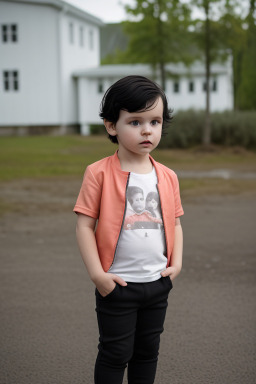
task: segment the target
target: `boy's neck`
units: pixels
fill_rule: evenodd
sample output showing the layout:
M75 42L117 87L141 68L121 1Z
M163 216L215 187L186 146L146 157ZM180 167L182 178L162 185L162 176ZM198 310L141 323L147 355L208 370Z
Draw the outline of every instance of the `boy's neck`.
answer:
M141 155L132 155L128 156L121 151L119 149L118 153L118 157L120 161L121 169L124 171L128 172L132 172L140 174L144 174L149 173L153 170L153 165L150 159L149 154Z

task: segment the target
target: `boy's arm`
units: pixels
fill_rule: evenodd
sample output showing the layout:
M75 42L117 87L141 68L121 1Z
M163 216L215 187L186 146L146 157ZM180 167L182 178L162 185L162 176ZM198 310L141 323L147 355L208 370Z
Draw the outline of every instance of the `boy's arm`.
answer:
M174 245L171 260L171 266L161 273L162 277L169 276L170 276L171 280L173 280L177 277L181 270L182 266L183 243L183 233L181 225L180 220L179 218L176 218L175 225L175 234Z
M127 285L125 281L118 276L113 274L104 272L100 260L97 247L94 231L96 223L96 219L90 217L83 214L78 214L76 229L76 233L79 249L83 260L88 272L89 276L96 286L101 295L105 296L111 292L115 287L116 283L124 286Z

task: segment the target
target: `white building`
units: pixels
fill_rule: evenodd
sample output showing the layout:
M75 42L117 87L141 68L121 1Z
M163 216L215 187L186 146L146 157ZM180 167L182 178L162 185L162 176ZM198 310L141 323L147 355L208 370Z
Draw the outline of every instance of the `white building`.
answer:
M134 74L152 77L152 71L148 65L120 65L100 66L100 36L99 29L103 24L99 19L61 0L0 0L0 134L7 134L31 132L33 133L47 131L54 128L63 133L69 132L69 128L80 126L82 134L89 134L89 125L102 123L99 117L99 107L104 91L115 81L124 76ZM181 64L168 66L169 75L166 92L170 105L175 111L190 108L205 109L205 78L203 64L195 63L189 68ZM233 109L232 65L231 59L224 64L216 64L212 66L211 90L211 111L217 111Z
M73 75L78 80L78 106L79 122L82 134L88 134L90 124L100 124L99 113L99 106L104 93L111 84L123 77L129 75L140 75L152 78L152 71L149 65L106 65L100 67L79 71ZM190 109L205 109L206 98L205 91L205 72L203 64L196 62L189 68L182 64L169 64L166 69L169 74L166 86L166 93L169 104L174 111ZM211 90L210 95L211 111L221 111L233 109L232 63L231 58L224 64L213 64L211 70L212 75L210 83Z
M100 48L99 27L104 24L97 18L61 0L0 0L0 127L35 127L42 126L67 128L78 124L77 111L77 97L76 84L72 76L73 72L90 67L98 66L100 62Z

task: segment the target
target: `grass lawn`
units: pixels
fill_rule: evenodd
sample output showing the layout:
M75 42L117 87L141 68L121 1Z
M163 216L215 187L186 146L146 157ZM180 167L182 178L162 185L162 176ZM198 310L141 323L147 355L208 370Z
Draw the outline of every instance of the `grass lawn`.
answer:
M111 154L116 150L117 146L113 144L104 136L96 136L84 137L73 136L49 137L51 136L18 137L0 138L0 181L6 181L21 178L33 178L57 176L81 176L86 166L91 163ZM234 169L242 171L256 171L256 153L237 148L216 148L211 152L204 152L196 148L188 150L155 150L153 153L154 158L176 171L183 170Z
M0 138L0 183L18 182L23 179L29 180L32 189L36 180L48 180L47 183L51 183L51 178L55 182L63 180L69 182L82 178L86 166L91 163L114 153L117 147L104 136L97 136L83 137L75 135L71 136L52 137L48 136L13 137ZM154 158L177 172L184 170L188 171L222 169L236 170L242 172L256 172L256 153L247 151L242 148L229 148L213 147L211 152L206 152L199 148L184 150L173 149L169 150L155 150L153 154ZM256 193L256 180L229 180L205 178L201 179L180 179L180 185L182 198L212 194L224 195L228 194L249 193ZM8 202L0 192L0 212L8 209Z
M21 178L35 178L56 176L81 175L84 170L86 165L99 159L102 155L106 156L112 153L112 144L105 139L92 137L84 138L77 136L63 136L59 137L41 136L31 136L29 137L9 137L0 139L0 181L6 181Z

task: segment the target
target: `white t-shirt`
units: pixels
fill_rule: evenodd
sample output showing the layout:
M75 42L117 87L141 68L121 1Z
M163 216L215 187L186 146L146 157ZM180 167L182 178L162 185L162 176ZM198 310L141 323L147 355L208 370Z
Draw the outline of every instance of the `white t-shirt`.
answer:
M164 229L161 210L160 200L157 188L157 176L154 167L151 173L145 174L140 174L130 173L129 183L127 188L126 199L127 199L125 217L121 234L119 239L115 256L113 263L108 272L114 273L123 279L128 282L148 282L158 280L161 276L161 272L166 269L167 258L166 257L166 247Z

